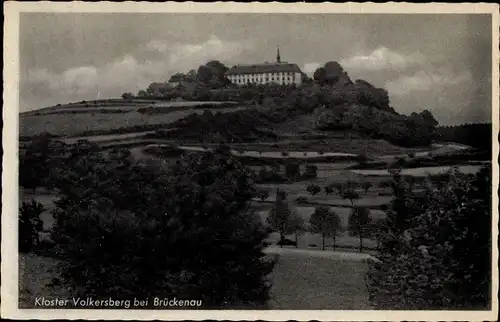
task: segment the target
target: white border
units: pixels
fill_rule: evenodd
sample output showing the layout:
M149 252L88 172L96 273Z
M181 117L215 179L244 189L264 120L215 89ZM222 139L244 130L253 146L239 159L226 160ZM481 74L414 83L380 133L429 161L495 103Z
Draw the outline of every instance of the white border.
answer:
M404 3L394 3L376 4L372 3L316 4L295 3L291 4L271 3L172 3L101 2L95 3L73 2L5 2L4 7L4 70L3 145L2 202L2 215L1 314L4 318L49 320L54 319L73 319L172 320L254 320L258 319L271 321L288 320L353 321L425 321L469 321L496 320L498 312L498 251L497 246L498 224L498 200L497 196L499 175L498 163L499 103L497 99L499 90L499 6L495 4L455 4L433 3L424 4ZM132 12L136 13L161 12L194 13L219 13L223 12L242 13L416 13L426 14L447 13L476 13L491 14L493 39L492 80L493 101L492 108L493 132L493 218L492 287L493 303L491 311L331 311L327 310L307 311L228 311L194 311L82 310L18 309L18 270L17 233L18 191L17 187L18 171L18 93L19 71L19 12Z

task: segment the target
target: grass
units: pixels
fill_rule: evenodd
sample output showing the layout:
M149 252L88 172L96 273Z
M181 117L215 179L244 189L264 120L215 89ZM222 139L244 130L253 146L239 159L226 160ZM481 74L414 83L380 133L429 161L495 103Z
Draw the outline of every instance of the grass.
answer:
M270 183L258 184L258 188L269 191L269 201L275 200L277 189L285 190L288 193L287 200L293 203L298 197L306 197L310 203L315 203L343 206L349 206L351 205L349 200L342 199L336 192L326 195L323 188L329 183L334 182L343 182L347 180L325 180L320 178L319 180L290 183ZM381 189L377 187L380 181L389 177L379 177L368 178L374 185L367 194L363 190L359 189L357 190L360 195L360 199L354 202L357 205L363 207L374 208L378 208L382 205L388 204L392 200L392 196L380 196L379 193L388 190ZM306 191L307 186L312 183L319 185L323 191L313 196ZM337 177L329 177L333 179ZM349 178L355 178L354 176Z
M288 255L280 255L273 275L270 306L271 309L299 309L314 310L318 309L341 310L357 310L370 309L367 292L364 283L364 275L367 269L366 263L346 260L335 260L310 256Z
M133 111L134 112L116 114L112 113L93 113L36 115L20 115L19 130L20 136L33 136L45 132L60 136L78 135L82 133L117 134L116 130L131 127L141 132L140 127L148 128L154 125L167 124L174 122L191 114L195 113L199 114L203 113L204 109L187 108L176 111L166 114L155 114L153 115L143 114ZM218 109L219 112L235 111L238 108L229 108L227 109Z
M257 143L238 145L246 150L265 152L280 152L284 150L289 151L308 151L319 152L322 150L326 153L331 152L335 152L357 154L364 154L376 156L390 154L407 154L412 152L432 150L429 148L405 148L394 145L384 140L379 140L367 138L350 138L333 137L324 139L283 139L278 142ZM238 146L236 143L234 147Z
M43 296L47 298L56 298L58 297L63 299L70 298L70 295L67 291L67 289L60 286L51 286L53 279L58 277L57 260L53 258L38 256L34 254L19 254L19 308L33 308L35 304L35 298Z
M280 254L277 263L270 277L272 285L269 309L369 309L369 305L366 290L364 284L364 275L366 269L366 262L325 258L314 256L287 254ZM19 254L19 308L33 308L36 297L71 299L71 295L66 288L56 285L51 285L59 275L57 266L58 260L53 258L38 256L34 254Z

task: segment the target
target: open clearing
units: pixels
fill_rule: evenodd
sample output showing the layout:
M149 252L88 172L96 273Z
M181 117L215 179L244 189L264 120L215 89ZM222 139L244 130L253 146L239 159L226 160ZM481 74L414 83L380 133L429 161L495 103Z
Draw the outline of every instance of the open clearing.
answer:
M316 252L298 253L292 252L283 252L277 256L278 261L270 277L272 283L270 309L333 309L337 310L344 309L369 309L368 298L364 283L364 277L367 267L365 261L343 259L346 255L332 256L321 256ZM38 256L34 254L19 254L19 302L20 308L34 308L35 297L58 298L72 298L65 287L58 286L52 286L53 278L58 278L59 274L57 266L58 261L54 258Z
M144 114L133 111L126 113L101 113L97 112L93 113L37 115L24 115L20 116L19 129L20 136L33 136L44 132L48 132L54 135L63 136L77 135L87 131L108 131L112 132L117 129L138 126L142 126L172 123L193 113L200 114L205 110L198 108L185 108L187 109L173 111L166 114ZM243 107L217 109L218 112L225 113L245 109Z
M292 254L280 255L272 278L273 284L271 291L272 298L270 302L271 309L306 309L357 310L370 309L367 292L364 283L364 275L367 269L367 264L359 261L337 260L316 256L312 252L308 254Z

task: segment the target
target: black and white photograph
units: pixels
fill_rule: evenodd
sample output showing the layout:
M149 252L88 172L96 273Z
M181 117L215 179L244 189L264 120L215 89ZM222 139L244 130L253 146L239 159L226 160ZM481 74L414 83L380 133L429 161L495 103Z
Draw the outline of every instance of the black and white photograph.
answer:
M419 320L495 320L498 314L497 241L498 209L498 56L499 46L498 5L441 5L442 12L421 4L408 11L404 4L300 5L289 11L285 4L188 4L98 3L30 5L7 3L4 48L4 104L2 206L2 316L61 317L69 312L78 318L95 317L121 319L146 316L169 320L169 311L184 319L309 320L413 320L411 313Z

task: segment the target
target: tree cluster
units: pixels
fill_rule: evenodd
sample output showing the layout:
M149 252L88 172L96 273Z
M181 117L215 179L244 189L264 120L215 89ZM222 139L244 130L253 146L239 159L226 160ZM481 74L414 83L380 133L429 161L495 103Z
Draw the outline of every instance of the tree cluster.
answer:
M52 171L53 185L60 197L55 203L53 214L55 222L50 236L55 243L55 255L61 261L62 282L78 296L110 296L116 299L155 296L179 296L202 300L205 308L262 308L269 296L269 285L267 278L273 267L273 262L268 260L262 251L268 234L260 219L249 207L249 203L256 193L251 175L230 153L228 147L220 147L214 152L183 156L173 167L157 160L136 161L127 150L117 149L104 153L88 142L80 142L61 153ZM35 219L41 210L37 205L23 205L20 220L21 238L20 245L28 245L40 225Z
M438 127L436 130L438 137L441 141L450 142L454 142L471 146L475 148L490 151L492 146L492 123L477 123L475 124L466 124L454 126L446 126Z
M453 170L449 175L449 179L438 186L427 179L423 192L414 192L399 174L395 171L392 186L394 197L387 214L387 218L381 226L381 241L379 251L376 256L381 262L372 262L367 277L367 284L372 303L379 309L488 309L491 298L491 206L491 167L486 167L475 175L466 175Z

